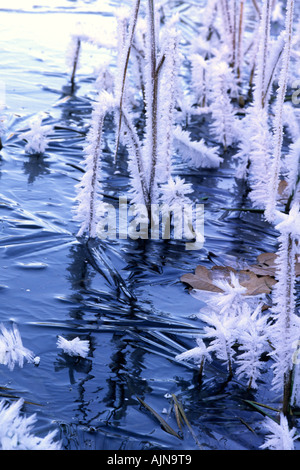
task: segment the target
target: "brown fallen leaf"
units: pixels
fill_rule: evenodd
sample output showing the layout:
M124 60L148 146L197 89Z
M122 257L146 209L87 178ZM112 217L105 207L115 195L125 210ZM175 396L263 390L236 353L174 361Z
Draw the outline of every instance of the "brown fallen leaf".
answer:
M269 275L273 277L275 276L276 268L275 259L276 261L276 254L274 253L261 253L257 258L257 264L250 265L248 269L258 275Z
M280 180L278 188L278 197L279 195L278 201L284 204L285 203L286 203L288 198L288 194L286 190L287 190L288 184L286 180Z
M230 273L233 272L237 277L241 285L247 288L246 295L256 295L265 293L268 294L271 292L273 285L277 282L275 278L276 270L276 253L262 253L257 258L257 263L240 270L227 266L214 266L210 269L200 265L196 267L194 275L191 273L185 274L181 277L181 281L187 284L194 289L215 292L222 292L222 290L213 283L218 279L230 281ZM296 261L295 268L295 272L296 276L300 276L300 263Z
M269 275L275 277L276 267L276 257L277 257L276 253L261 253L257 258L257 264L253 265L250 265L248 269L258 275ZM295 272L296 276L300 276L300 263L296 261L295 268Z
M190 274L185 274L181 277L181 281L187 284L194 289L203 290L213 292L222 292L222 289L215 285L213 281L220 280L225 280L230 281L230 272L233 272L239 280L240 284L247 289L245 295L257 295L271 292L272 287L276 282L275 278L268 275L260 276L249 270L236 270L230 267L214 266L210 269L209 269L204 266L197 266L195 270L195 274L189 273Z

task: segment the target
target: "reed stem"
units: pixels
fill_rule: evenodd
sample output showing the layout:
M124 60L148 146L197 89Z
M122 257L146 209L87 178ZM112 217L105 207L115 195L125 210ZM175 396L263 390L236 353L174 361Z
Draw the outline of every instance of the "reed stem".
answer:
M75 86L75 79L76 71L78 66L79 56L80 51L81 43L80 39L77 38L75 53L74 59L72 72L71 77L71 94L75 93L74 92Z
M133 10L133 16L131 24L128 38L127 49L125 52L125 60L122 72L121 90L118 90L120 93L119 101L120 99L119 106L119 119L117 132L116 145L114 160L116 163L116 159L120 140L120 135L122 118L122 114L124 94L125 89L126 77L129 62L130 54L138 16L140 5L140 0L136 0Z
M286 25L286 36L282 62L282 67L279 80L279 85L277 93L277 101L275 111L274 134L274 146L273 153L274 155L271 170L270 187L269 185L270 197L266 207L265 216L268 221L273 221L276 204L276 200L278 192L280 167L281 167L281 155L283 139L283 109L287 86L288 75L292 37L293 14L294 6L294 0L288 0L287 4Z
M148 144L151 146L151 158L150 175L149 188L150 202L154 202L155 183L156 177L158 134L157 124L158 114L158 87L157 64L157 50L156 43L155 20L154 0L148 0L148 38L149 58L149 74L148 81L151 80L148 84L148 97L147 95L149 110L148 134L147 136L149 140ZM152 96L149 96L150 92Z

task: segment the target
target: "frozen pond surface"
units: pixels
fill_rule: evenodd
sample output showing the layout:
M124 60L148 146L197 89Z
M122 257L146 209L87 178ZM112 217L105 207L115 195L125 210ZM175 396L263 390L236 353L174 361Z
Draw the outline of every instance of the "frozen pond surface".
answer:
M263 441L260 427L263 417L245 405L244 398L269 403L268 376L254 397L234 380L226 384L226 373L217 363L210 366L201 389L197 383L197 369L174 360L176 354L194 345L194 337L202 325L194 317L202 303L191 297L179 278L182 274L193 271L199 262L211 267L213 258L219 264L241 259L253 262L259 253L274 250L276 237L261 220L260 215L225 211L223 207L238 207L241 202L243 190L235 178L235 170L228 158L219 170L191 170L178 163L177 172L195 185L195 200L205 203L205 244L201 251L186 251L183 243L175 241L106 241L88 248L76 239L77 224L71 219L76 184L81 176L80 163L94 95L93 73L106 53L86 46L78 76L76 96L67 100L69 74L65 62L65 55L71 33L79 21L95 29L100 28L109 34L116 28L113 13L117 1L60 1L0 0L1 85L8 119L8 133L0 157L0 298L1 320L7 328L16 323L25 345L41 358L39 367L29 364L11 371L1 365L1 393L3 397L23 397L26 401L26 413L37 413L39 434L58 428L64 449L108 450L113 449L199 449L189 430L185 427L180 439L165 432L154 417L138 402L138 396L160 414L174 429L178 430L170 396L174 393L182 405L200 443L207 449L256 449ZM46 121L54 125L49 148L42 157L28 156L24 149L25 144L18 136L38 112L42 112ZM111 198L128 189L127 164L118 161L116 172L112 165L113 137L108 134L104 163L106 195ZM55 346L59 334L71 339L77 336L90 341L91 349L88 358L78 360L65 355ZM126 287L113 276L117 271ZM252 433L245 423L257 432Z

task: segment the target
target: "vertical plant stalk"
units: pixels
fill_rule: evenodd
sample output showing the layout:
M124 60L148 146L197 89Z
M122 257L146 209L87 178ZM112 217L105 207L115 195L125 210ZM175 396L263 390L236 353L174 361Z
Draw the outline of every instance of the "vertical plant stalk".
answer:
M120 136L122 117L122 112L124 95L125 89L126 77L132 45L140 6L140 0L135 0L135 3L133 7L133 11L129 27L128 39L126 44L124 47L124 63L121 71L119 71L121 75L121 84L116 92L120 95L117 97L119 101L119 119L117 131L116 146L114 160L116 161L117 154L120 140Z
M253 104L247 117L248 121L250 148L247 167L249 177L251 178L251 190L249 196L253 203L259 208L265 210L266 206L266 202L269 196L268 189L269 172L270 172L271 147L272 135L269 128L268 101L265 93L267 80L266 75L268 66L269 52L270 30L272 0L263 0L258 35L259 35L257 57L254 74L254 83Z
M269 197L266 206L265 215L266 219L270 222L274 221L279 183L279 177L281 165L281 155L283 139L283 109L286 92L288 76L291 48L294 4L294 0L287 0L287 7L285 26L285 32L286 34L285 43L282 60L282 66L279 81L279 86L277 92L277 98L275 110L273 147L273 160L271 166L271 170L269 190Z
M252 2L256 11L260 17L261 12L260 7L258 5L257 0L252 0Z
M242 59L243 53L243 32L244 12L244 0L240 0L239 21L238 36L237 57L237 78L240 79L241 77L242 63L243 57Z
M229 381L233 378L233 374L232 359L230 355L230 352L229 351L227 352L228 356L228 361L227 365L228 369L228 375L227 380Z
M232 34L232 67L235 73L236 73L237 59L237 10L238 12L237 5L237 0L233 0L233 12L232 14L233 18L232 22L233 26L232 27L233 29Z
M272 0L264 0L262 8L261 20L261 24L259 33L260 35L258 55L257 66L255 80L255 86L254 99L256 106L265 107L267 103L265 102L264 98L266 86L266 76L267 62L269 50L270 30L271 12L271 8Z
M295 275L294 277L295 265L295 255L294 242L290 234L284 235L283 243L283 249L286 250L286 261L285 259L286 267L285 271L281 274L286 276L285 282L286 284L286 294L284 300L284 305L282 305L281 315L283 316L282 326L283 326L281 334L284 336L287 349L286 355L287 357L283 375L283 390L282 411L286 416L289 410L291 394L292 394L292 371L293 371L290 359L291 354L290 347L291 329L293 325L292 321L292 317L294 313L295 306L294 295L294 283Z
M155 192L158 143L158 93L157 57L156 33L155 28L155 19L154 0L148 0L147 7L147 19L148 27L147 62L148 71L146 81L147 117L147 133L146 137L147 141L148 149L151 153L149 181L149 188L150 202L153 203Z
M289 212L294 199L294 197L297 201L297 195L299 200L299 197L297 193L299 193L300 185L300 177L299 173L296 179L296 183L295 186L292 190L288 198L285 208L285 212L286 214Z
M85 231L90 238L95 238L96 234L95 230L96 220L97 200L96 202L98 185L99 163L99 156L101 144L102 132L104 120L104 115L102 115L99 120L98 125L96 130L96 134L94 142L94 148L92 153L89 157L90 161L89 170L87 170L85 175L89 178L90 191L88 201L86 207L86 218L79 231L78 236L82 236Z
M168 27L165 32L165 43L163 55L158 61L156 72L156 79L158 83L158 117L160 125L157 130L158 140L158 160L157 164L158 168L158 181L164 183L168 181L171 175L174 129L174 112L176 100L178 61L178 35L175 28Z
M263 103L267 103L272 84L274 79L275 71L283 53L283 45L281 49L280 47L276 52L276 57L273 57L273 61L271 70L269 70L268 78L267 76L266 78L266 85L265 90L263 94ZM280 40L279 38L278 41Z
M85 149L85 158L83 163L85 171L80 182L76 187L79 190L76 198L77 205L74 211L75 213L74 220L80 221L81 225L77 236L82 236L85 234L90 238L95 238L97 235L96 231L98 220L98 212L102 197L98 195L99 185L99 177L101 157L101 151L102 135L104 120L107 113L114 108L115 104L114 98L109 94L103 91L96 102L92 113L91 126L87 138Z
M225 30L226 37L225 39L227 43L229 48L232 48L233 42L233 28L232 21L229 4L229 0L220 0L221 12L223 17L223 21ZM233 51L231 51L231 61L233 57Z
M75 86L75 79L76 71L78 66L79 56L81 46L81 42L79 38L77 38L76 43L75 51L74 55L72 72L70 82L71 80L71 94L75 93L74 92Z
M99 120L98 125L97 131L96 140L95 150L92 156L93 160L92 168L91 187L92 187L91 192L90 202L89 209L89 214L88 233L93 237L95 236L93 227L94 221L96 218L96 207L97 185L99 166L99 155L101 147L101 142L102 134L104 119L104 115L102 115Z
M294 313L295 306L294 297L294 292L295 266L295 250L293 246L294 242L290 234L288 234L286 244L287 242L287 270L289 274L288 278L287 287L286 305L285 320L285 326L289 338L291 335L290 333L292 325L292 316ZM292 381L292 367L286 370L284 374L284 382L283 397L282 412L287 415L289 408L291 395L292 391L291 387Z
M292 393L292 379L294 366L293 361L294 343L299 340L299 330L298 319L296 315L296 300L295 293L296 277L295 270L296 262L297 244L299 241L299 227L300 221L299 204L294 204L291 209L289 215L281 216L282 221L275 228L280 232L279 241L279 248L276 259L276 278L277 282L273 288L272 297L273 305L271 311L274 316L274 321L270 328L270 337L274 350L270 355L274 357L274 363L272 366L274 373L272 383L275 390L283 394L282 405L282 410L285 415L288 415Z
M123 108L123 116L124 124L126 128L127 132L127 137L128 145L131 149L132 159L133 157L134 164L137 170L136 174L139 181L141 188L145 207L150 207L150 201L148 189L147 184L145 177L145 170L144 165L139 138L127 112Z

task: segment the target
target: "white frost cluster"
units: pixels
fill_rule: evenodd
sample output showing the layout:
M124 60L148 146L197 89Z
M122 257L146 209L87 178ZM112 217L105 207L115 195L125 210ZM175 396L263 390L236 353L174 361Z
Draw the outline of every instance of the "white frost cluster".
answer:
M29 131L24 132L20 134L20 138L27 141L25 148L26 152L30 154L40 154L44 153L48 145L49 141L49 137L48 137L51 132L53 128L51 125L42 125L42 116L39 116L31 122L30 126L31 126Z
M187 195L193 192L192 186L190 183L186 183L185 180L181 178L177 176L173 179L171 176L167 183L163 184L161 187L162 196L161 197L161 202L169 206L169 207L175 204L181 206L186 203L190 203L190 199Z
M236 362L237 366L236 373L238 379L246 378L248 381L248 387L254 389L258 388L257 380L260 376L264 368L264 364L261 360L262 354L269 350L269 341L267 324L268 316L262 314L262 308L260 304L252 314L252 308L248 308L248 304L245 304L245 313L239 325L239 333L238 337L239 345L239 353Z
M237 365L235 373L239 379L246 379L249 388L256 389L262 369L261 355L269 350L267 322L268 316L263 314L261 298L246 295L247 289L241 285L236 275L231 271L230 280L217 280L213 283L221 289L222 293L215 293L207 302L207 308L203 308L197 317L204 323L202 336L197 338L198 346L177 356L178 360L193 360L198 364L199 358L208 359L211 353L226 365L229 373L233 375L233 364Z
M221 315L230 313L231 317L238 316L240 312L244 302L243 297L246 294L247 290L245 287L240 284L239 280L235 274L232 271L230 274L230 283L226 280L221 279L219 280L215 280L214 284L222 290L222 293L216 296L216 303L219 310L219 314Z
M233 80L231 70L226 62L218 59L212 59L209 64L209 68L208 72L209 78L209 85L208 96L210 103L210 109L212 113L212 117L213 121L211 125L211 130L215 139L226 148L230 146L239 139L237 132L237 123L236 112L232 104L229 93Z
M268 198L268 179L270 171L270 163L272 148L271 143L272 135L269 129L268 117L268 113L267 109L257 106L253 106L247 116L246 121L246 126L244 138L250 145L248 157L251 164L249 175L249 179L251 187L250 196L249 194L251 200L257 208L264 209Z
M184 160L188 161L191 166L198 168L215 168L219 167L222 161L222 157L218 155L218 147L210 147L206 145L204 139L200 139L199 141L191 140L190 133L181 129L180 126L176 126L173 131L174 141L174 148L180 152L180 154Z
M0 325L0 329L1 333L0 338L0 363L6 365L10 370L14 369L16 363L21 367L23 367L25 359L28 362L34 362L34 356L32 352L28 349L23 346L21 337L19 331L15 325L11 331L7 330L4 325Z
M282 414L280 416L280 424L276 423L272 418L266 417L264 425L266 429L270 434L266 436L266 440L264 444L259 447L262 449L278 450L285 451L290 450L294 450L294 442L298 437L296 434L296 428L289 429L287 418Z
M207 350L207 348L203 340L199 337L197 337L196 340L197 346L194 348L190 350L184 351L183 353L179 354L175 357L176 360L181 361L185 361L192 360L196 364L201 364L203 360L207 360L211 361L211 359L210 355Z
M21 414L21 409L25 400L20 399L8 406L4 399L0 403L0 450L61 450L61 443L53 440L54 437L58 431L51 432L43 438L38 437L32 433L34 424L36 423L36 415L34 414L28 417Z
M77 337L72 340L68 340L61 336L58 336L57 345L57 347L61 349L67 354L71 356L80 356L84 358L86 358L89 352L89 341L87 340L82 340L81 341L79 337Z

